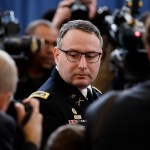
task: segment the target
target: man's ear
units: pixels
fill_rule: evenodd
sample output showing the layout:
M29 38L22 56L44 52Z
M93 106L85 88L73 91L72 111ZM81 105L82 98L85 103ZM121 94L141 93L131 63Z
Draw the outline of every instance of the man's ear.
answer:
M53 50L54 58L56 64L56 66L59 58L59 51L57 47L56 46Z
M1 111L5 112L7 109L11 99L12 95L12 93L10 92L6 92L0 95L0 111Z

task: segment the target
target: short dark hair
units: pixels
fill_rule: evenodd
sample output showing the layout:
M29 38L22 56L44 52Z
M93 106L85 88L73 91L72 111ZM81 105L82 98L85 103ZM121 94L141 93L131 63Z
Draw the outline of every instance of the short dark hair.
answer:
M63 125L56 129L50 136L48 140L46 145L46 149L44 150L61 150L59 149L64 150L83 150L84 148L83 149L84 143L84 135L85 127L81 125L78 124L74 125L67 124Z
M54 28L54 27L50 21L43 19L38 19L36 20L35 20L30 23L29 24L26 28L25 30L25 34L28 35L34 34L34 32L36 28L37 27L41 25L43 25L50 28Z
M102 48L103 42L103 40L101 36L100 32L96 26L89 21L81 20L72 20L74 21L70 21L66 23L61 27L57 40L57 47L60 47L62 39L65 35L67 32L68 31L72 29L78 29L84 31L84 32L93 33L98 37Z

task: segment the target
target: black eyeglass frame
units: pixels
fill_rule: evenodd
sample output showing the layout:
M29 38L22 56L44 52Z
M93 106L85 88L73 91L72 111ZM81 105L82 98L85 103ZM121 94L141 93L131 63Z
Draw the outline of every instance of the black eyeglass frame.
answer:
M76 51L70 51L64 50L60 48L58 48L59 50L65 53L68 61L75 62L79 61L81 59L82 55L85 55L86 60L90 63L95 63L99 61L100 55L103 53L99 52L88 52L84 53ZM75 52L81 55L80 56L77 60L72 60L68 59L68 53L71 52ZM87 54L99 54L95 56L98 58L97 59L96 61L90 61L87 56ZM97 57L97 56L98 56L99 57Z

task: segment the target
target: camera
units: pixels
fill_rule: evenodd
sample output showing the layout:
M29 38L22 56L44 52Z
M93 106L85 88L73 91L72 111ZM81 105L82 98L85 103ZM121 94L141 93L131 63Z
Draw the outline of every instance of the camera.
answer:
M42 48L45 42L44 39L36 37L37 36L24 36L22 37L6 37L3 41L3 43L5 51L7 51L14 59L21 58L27 58L30 54L31 53L36 53L40 48L41 50L41 46Z
M32 113L33 109L31 105L27 103L21 103L23 104L25 108L26 114L21 124L23 126L27 123ZM16 101L14 100L12 100L9 105L7 110L7 114L8 114L17 121L17 113L15 107L15 105Z
M7 37L11 36L15 36L19 33L20 27L18 20L15 18L14 12L10 10L11 11L7 10L9 11L6 11L0 15L0 37L2 38L7 36Z
M28 122L32 114L33 109L31 105L27 103L22 103L24 106L26 112L25 116L22 121L21 124L18 124L17 115L16 108L15 110L15 105L16 101L15 100L11 100L11 101L7 109L6 113L13 118L16 122L16 133L14 139L14 143L13 145L14 149L18 149L19 150L24 149L25 138L22 128L23 130L23 128Z
M27 59L27 58L30 53L34 53L38 51L44 44L45 40L34 36L26 36L19 37L20 25L16 17L15 16L14 12L12 10L8 10L6 11L0 15L0 48L3 49L9 53L12 57L12 58L17 59Z
M139 13L139 9L140 7L135 8L135 7L139 1L130 0L131 3L132 1L132 6L134 6L134 9L128 7L128 5L122 7L122 9L116 9L112 15L113 16L106 16L105 19L108 25L109 32L108 36L112 45L115 47L110 56L110 69L114 74L113 88L117 90L121 90L125 88L128 88L140 82L144 81L148 79L150 75L149 67L150 68L146 50L143 43L142 37L145 30L144 23L133 17ZM125 2L129 2L129 0L128 1Z
M88 12L88 7L83 3L79 1L76 1L72 3L70 7L72 13L71 20L81 19L85 20L88 19L88 14L89 10Z
M113 15L107 15L105 18L105 22L107 23L108 33L109 39L112 45L114 45L114 47L120 46L120 41L118 41L118 34L122 33L123 31L124 33L126 32L122 30L121 31L122 25L124 29L130 28L130 31L135 30L136 27L137 32L139 29L139 32L143 33L144 25L143 23L136 19L135 18L138 14L139 16L140 11L139 10L141 6L142 8L142 1L140 0L125 0L125 2L121 9L116 8L112 14ZM126 28L125 26L126 24Z

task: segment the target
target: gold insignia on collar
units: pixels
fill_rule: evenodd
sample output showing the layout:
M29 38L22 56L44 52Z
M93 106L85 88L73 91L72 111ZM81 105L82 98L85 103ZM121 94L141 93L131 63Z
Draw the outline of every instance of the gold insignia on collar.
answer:
M73 114L77 114L77 112L73 107L72 110Z
M51 93L49 93L42 91L37 91L33 93L28 97L30 98L37 97L45 99L47 99L50 94Z

